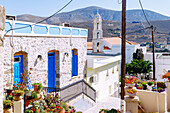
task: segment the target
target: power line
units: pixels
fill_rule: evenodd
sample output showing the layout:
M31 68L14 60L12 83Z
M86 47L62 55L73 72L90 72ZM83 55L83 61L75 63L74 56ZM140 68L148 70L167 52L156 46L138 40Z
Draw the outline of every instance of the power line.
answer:
M141 0L139 0L140 6L144 15L145 18L149 26L151 26L151 25L148 19L147 18L147 17L143 8L143 6L141 2Z
M7 30L7 33L6 31L5 35L12 30L14 30L23 29L37 24L42 23L42 22L47 20L59 13L61 11L69 5L73 0L70 0L69 2L56 12L50 16L42 20L31 25L29 25L22 27L15 28L13 29L14 28Z
M138 32L143 30L150 29L151 29L151 27L148 27L134 31L126 33L126 34L130 34Z

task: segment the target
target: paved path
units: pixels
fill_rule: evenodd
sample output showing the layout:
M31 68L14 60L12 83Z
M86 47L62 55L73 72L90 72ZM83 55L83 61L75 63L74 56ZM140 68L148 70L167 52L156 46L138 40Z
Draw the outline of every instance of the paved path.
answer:
M102 100L96 103L96 105L84 112L82 113L99 113L100 109L110 109L115 108L116 109L120 109L120 105L121 99L114 97L109 97L105 98Z

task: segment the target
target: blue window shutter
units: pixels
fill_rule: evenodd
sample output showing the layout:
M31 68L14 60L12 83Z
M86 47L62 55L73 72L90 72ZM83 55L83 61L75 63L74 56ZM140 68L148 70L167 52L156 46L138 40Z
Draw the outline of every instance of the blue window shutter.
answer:
M78 76L78 55L76 54L75 56L75 50L72 50L72 78L74 76Z
M72 78L74 75L74 50L72 50Z
M76 55L75 58L75 76L78 76L78 55Z

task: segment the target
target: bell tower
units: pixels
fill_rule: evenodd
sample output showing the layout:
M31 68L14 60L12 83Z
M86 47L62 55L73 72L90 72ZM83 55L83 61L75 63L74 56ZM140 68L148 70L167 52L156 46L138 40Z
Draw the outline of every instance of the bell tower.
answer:
M93 45L93 52L103 52L103 36L102 23L102 19L100 15L99 14L98 10L97 9L97 14L95 16L93 23L94 23L93 36L93 41L92 39Z

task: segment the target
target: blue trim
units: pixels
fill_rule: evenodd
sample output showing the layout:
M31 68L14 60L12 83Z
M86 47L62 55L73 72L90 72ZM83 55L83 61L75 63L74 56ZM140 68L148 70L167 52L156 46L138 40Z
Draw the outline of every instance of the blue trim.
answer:
M5 32L6 32L11 29L12 29L12 24L11 26L10 22L5 22Z
M50 52L52 53L48 53L48 87L52 87L55 88L55 52Z
M71 35L71 31L70 28L62 28L62 35Z
M87 30L81 30L80 35L83 36L87 36Z
M29 24L15 23L14 28L15 29L16 28L25 27L26 26L30 26L22 29L16 29L15 32L16 33L31 33L32 29L32 26Z
M49 30L49 34L60 35L60 28L58 27L50 27Z
M79 35L79 29L72 29L72 35Z
M37 34L47 34L48 30L46 26L36 25L34 27L34 33Z
M23 82L21 78L19 77L21 77L21 73L23 73L23 55L16 55L18 56L14 56L14 58L19 57L20 59L20 61L18 62L14 62L14 78L13 79L16 84L18 81L18 83L21 82L22 83Z

